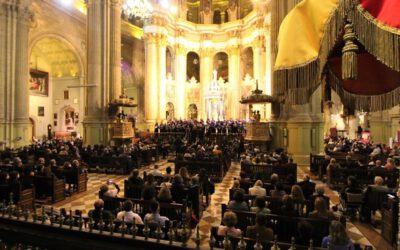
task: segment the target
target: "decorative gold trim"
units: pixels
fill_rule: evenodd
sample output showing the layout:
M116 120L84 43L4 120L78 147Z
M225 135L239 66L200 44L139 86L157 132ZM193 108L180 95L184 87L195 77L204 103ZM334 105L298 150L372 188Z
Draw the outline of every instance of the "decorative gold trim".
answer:
M346 14L353 21L358 40L363 44L367 51L373 55L380 61L389 67L400 72L400 30L386 25L378 21L371 15L360 5L358 0L340 0L336 9L331 14L328 20L324 34L320 42L320 50L317 57L310 60L301 65L297 65L292 67L275 69L273 75L273 95L280 101L284 101L291 104L304 104L309 102L309 98L321 83L325 66L330 52L335 45L343 30ZM388 93L375 96L367 96L355 95L344 90L337 81L332 81L337 84L331 87L340 92L341 97L347 105L353 105L358 109L374 111L391 108L400 103L400 87ZM274 15L275 21L281 21L282 16ZM279 27L273 26L273 35ZM275 2L275 8L281 9L280 5Z
M389 26L384 24L375 18L366 10L365 10L360 3L354 11L354 28L359 40L364 46L368 52L376 57L380 61L389 67L397 71L400 71L400 30Z
M326 81L330 86L338 95L341 99L342 103L347 107L352 108L358 110L363 110L371 112L379 111L389 109L394 107L400 104L400 87L397 88L387 93L378 95L359 95L346 91L343 87L343 81L334 74L330 68L326 75Z

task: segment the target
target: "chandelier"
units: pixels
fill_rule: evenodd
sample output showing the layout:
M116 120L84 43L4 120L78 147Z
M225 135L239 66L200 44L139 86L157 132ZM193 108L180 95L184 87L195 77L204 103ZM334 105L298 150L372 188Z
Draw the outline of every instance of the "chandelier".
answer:
M122 7L124 15L125 15L131 18L133 17L137 17L143 19L149 17L153 9L149 2L146 0L125 0L125 2Z

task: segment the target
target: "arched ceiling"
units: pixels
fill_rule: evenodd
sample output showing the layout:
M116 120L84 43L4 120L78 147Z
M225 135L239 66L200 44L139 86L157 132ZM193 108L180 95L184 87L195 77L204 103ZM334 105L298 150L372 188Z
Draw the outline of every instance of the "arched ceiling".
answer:
M56 38L50 37L45 37L37 42L32 49L30 57L30 68L37 69L49 72L50 76L57 77L75 77L80 75L80 69L78 61L75 53L65 43L60 40Z

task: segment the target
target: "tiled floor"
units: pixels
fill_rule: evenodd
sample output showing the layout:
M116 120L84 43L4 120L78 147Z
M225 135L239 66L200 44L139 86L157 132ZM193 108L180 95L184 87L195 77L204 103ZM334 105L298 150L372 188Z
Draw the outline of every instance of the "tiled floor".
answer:
M209 243L209 235L211 226L218 226L221 222L221 204L229 202L229 190L233 183L234 178L239 176L240 170L240 164L234 162L222 182L215 185L215 192L212 196L210 205L203 213L203 215L199 223L199 229L201 241L201 246L207 247ZM108 179L112 179L120 186L121 190L120 196L123 196L123 181L128 176L99 174L89 174L88 189L86 192L70 197L63 201L55 204L54 208L65 208L67 211L71 209L81 209L85 215L93 207L93 203L97 198L100 185L107 182ZM362 246L369 245L373 246L377 249L389 249L385 243L385 248L382 248L382 243L376 241L370 242L365 235L368 234L370 239L372 233L374 237L380 237L379 235L367 226L357 222L356 225L348 221L347 226L350 236L353 241L362 245ZM326 195L330 196L331 205L338 204L339 200L337 191L328 190ZM161 171L165 172L166 167L173 165L164 160L157 163ZM308 173L307 167L298 167L298 179L301 179L305 173ZM141 168L140 173L153 169L153 165ZM194 241L195 233L189 242L189 246L195 246ZM316 180L314 181L318 183L320 181ZM366 233L364 235L361 231Z

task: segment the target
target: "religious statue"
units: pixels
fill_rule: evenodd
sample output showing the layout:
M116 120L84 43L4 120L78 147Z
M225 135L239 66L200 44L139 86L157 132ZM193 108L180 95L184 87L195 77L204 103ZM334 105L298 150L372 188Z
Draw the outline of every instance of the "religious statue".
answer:
M238 9L236 3L236 1L235 0L231 0L229 4L229 8L227 9L228 19L229 22L234 21L238 19Z
M204 7L200 14L201 23L206 24L211 24L213 23L212 19L213 20L211 9L211 4L209 0L205 0L204 3Z

